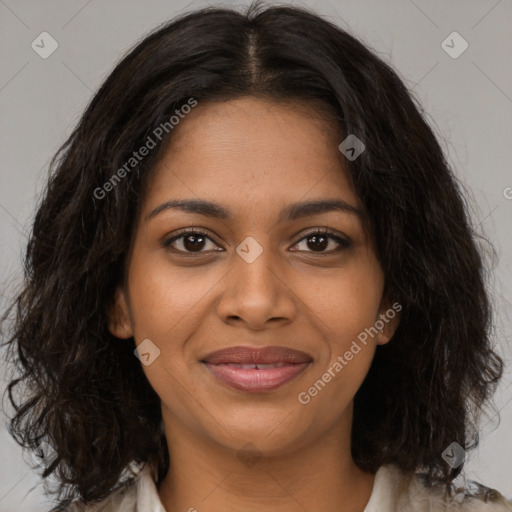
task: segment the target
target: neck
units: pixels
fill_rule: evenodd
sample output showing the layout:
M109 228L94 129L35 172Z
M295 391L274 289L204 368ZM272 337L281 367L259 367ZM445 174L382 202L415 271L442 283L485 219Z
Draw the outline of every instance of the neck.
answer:
M333 429L311 443L296 447L278 455L271 455L258 452L238 452L216 443L212 439L196 435L173 418L166 417L164 411L164 422L170 457L170 468L159 488L160 499L167 512L185 511L232 512L243 510L249 512L261 512L270 510L277 512L303 512L307 510L321 510L325 512L363 512L372 492L375 475L364 472L355 465L350 452L350 423L348 423L348 432L337 423Z

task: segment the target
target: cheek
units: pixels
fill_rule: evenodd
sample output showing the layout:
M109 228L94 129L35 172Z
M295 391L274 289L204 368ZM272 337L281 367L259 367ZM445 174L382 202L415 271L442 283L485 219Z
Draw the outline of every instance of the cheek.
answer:
M186 349L187 341L194 329L204 317L204 308L208 300L208 294L219 279L205 273L193 273L174 268L165 261L165 256L146 253L139 255L134 251L129 274L130 303L135 341L139 344L148 338L158 349L158 357L148 365L141 366L151 386L167 408L176 412L183 420L192 418L190 395L196 393L194 380L187 379L189 372Z
M320 286L315 288L310 300L310 306L321 321L324 328L324 334L332 348L343 353L351 343L355 339L368 328L374 325L378 317L383 289L383 277L379 267L375 265L354 265L338 273L336 277L325 282Z
M138 345L144 340L149 339L157 348L158 357L149 365L143 365L142 369L153 388L161 398L169 394L169 389L179 390L182 378L176 377L187 373L187 362L186 343L190 335L204 318L204 310L208 302L208 294L214 289L219 277L211 273L187 272L170 266L161 255L153 255L146 253L140 256L135 250L130 265L129 278L130 304L134 337Z
M135 336L136 341L146 338L154 339L158 343L167 346L174 340L180 339L179 333L184 331L185 326L196 320L210 292L215 288L220 276L213 272L190 271L190 269L180 269L169 264L162 253L150 254L143 258L135 253L130 265L129 283L131 307Z
M320 326L323 330L323 349L320 353L319 367L310 381L306 383L298 398L300 403L307 407L314 418L313 423L314 428L323 429L325 425L335 422L350 404L368 372L376 350L375 338L368 335L368 331L375 323L381 299L379 274L362 276L354 273L349 277L340 279L314 296L315 313L322 319Z

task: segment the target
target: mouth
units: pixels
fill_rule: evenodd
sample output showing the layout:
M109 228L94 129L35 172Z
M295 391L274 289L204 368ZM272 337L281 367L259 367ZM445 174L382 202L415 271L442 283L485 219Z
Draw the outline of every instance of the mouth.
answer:
M211 353L200 360L216 379L233 388L249 392L256 392L271 391L287 383L303 372L312 361L312 357L301 351L284 347L278 347L270 346L259 349L240 346L232 347Z

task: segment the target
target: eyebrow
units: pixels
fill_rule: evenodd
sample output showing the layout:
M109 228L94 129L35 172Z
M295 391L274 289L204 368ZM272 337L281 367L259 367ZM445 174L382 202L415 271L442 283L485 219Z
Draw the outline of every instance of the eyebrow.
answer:
M325 200L318 200L296 203L282 208L280 212L278 222L290 221L309 216L336 211L341 211L347 213L356 215L363 218L363 213L361 209L352 205L341 199L329 199ZM185 199L183 200L170 200L160 205L153 210L145 217L145 221L149 221L161 213L168 210L177 209L182 211L225 220L229 220L233 218L232 213L224 207L216 203L203 200L193 199Z

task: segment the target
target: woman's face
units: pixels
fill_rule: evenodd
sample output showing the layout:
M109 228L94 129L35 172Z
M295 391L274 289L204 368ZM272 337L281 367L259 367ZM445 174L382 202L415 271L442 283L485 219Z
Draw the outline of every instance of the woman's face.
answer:
M251 442L261 453L276 454L311 443L335 427L351 425L353 397L366 376L377 344L388 342L395 321L377 322L389 308L383 299L384 277L372 243L365 231L362 218L363 207L346 176L338 147L342 140L335 127L298 104L280 104L248 97L227 102L201 103L174 128L172 142L147 186L129 258L126 288L118 290L110 331L120 338L134 337L140 349L145 374L161 400L165 427L175 425L216 444L236 450ZM291 350L257 355L243 350L214 358L209 354L232 347L246 348L279 347ZM208 208L173 208L170 201L199 201L211 203ZM318 230L328 230L333 236L310 235ZM317 201L315 208L301 209L301 204ZM266 362L270 367L254 367L250 361ZM366 331L377 323L385 332ZM202 235L184 235L180 231L201 231ZM327 201L339 207L320 206Z

